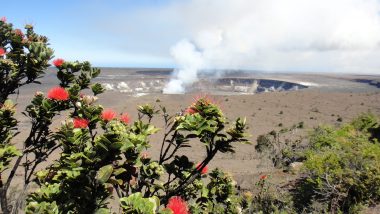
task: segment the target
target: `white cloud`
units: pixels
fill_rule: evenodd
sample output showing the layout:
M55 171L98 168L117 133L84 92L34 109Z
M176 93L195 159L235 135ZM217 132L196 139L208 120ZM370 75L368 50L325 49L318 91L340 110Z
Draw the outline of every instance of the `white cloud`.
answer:
M330 55L329 51L337 51L334 55L338 59L350 52L378 49L380 40L379 2L375 0L260 0L253 1L249 0L194 0L185 7L179 7L185 9L183 20L191 20L187 23L192 31L191 37L203 52L210 66L229 66L233 67L246 66L252 66L276 67L276 61L283 62L283 57L288 58L281 53L289 54L292 58L295 54L304 59L305 54L315 60L322 59L325 54ZM280 59L267 60L272 54L279 55ZM218 39L201 35L217 35ZM215 42L219 41L211 47L205 46ZM339 70L338 66L332 70Z
M195 53L193 49L176 50L178 54L172 53L178 65L178 70L173 78L176 82L180 80L185 81L183 77L194 76L193 72L203 69L212 69L239 68L263 70L292 71L319 71L380 73L380 12L380 2L376 0L194 0L175 7L175 9L184 21L183 25L191 32L188 36L195 46L196 50L202 61L202 66L197 69L190 69L182 63L182 58ZM187 58L186 64L191 64L191 58Z
M287 71L292 70L303 71L366 72L379 73L380 61L380 53L379 49L380 39L380 0L189 0L185 1L171 1L166 5L155 6L142 8L131 12L110 14L111 21L103 18L107 26L126 38L118 42L128 51L141 53L146 52L168 58L172 47L179 41L186 39L192 43L202 59L202 68L241 68L250 69ZM179 68L184 66L180 65L181 61L175 53L173 58L178 64ZM193 53L188 53L181 53L184 57Z

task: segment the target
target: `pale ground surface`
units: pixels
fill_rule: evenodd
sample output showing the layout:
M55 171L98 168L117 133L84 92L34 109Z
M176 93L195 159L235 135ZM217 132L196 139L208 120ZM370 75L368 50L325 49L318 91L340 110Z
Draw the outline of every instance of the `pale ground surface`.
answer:
M361 113L369 111L380 116L380 90L375 87L360 83L360 90L354 90L358 83L352 83L356 86L345 88L340 86L341 90L323 90L327 88L314 88L297 91L290 91L274 92L251 95L226 95L211 96L219 103L227 118L231 121L240 116L246 117L249 128L250 139L253 143L249 145L235 144L236 154L218 154L210 164L209 169L219 167L233 174L238 184L244 189L250 189L259 178L261 174L271 174L281 183L285 183L290 177L269 167L267 161L261 161L254 148L256 139L258 135L267 133L272 130L279 130L285 127L289 127L300 122L304 122L305 128L297 131L295 135L306 135L312 128L322 124L339 125L338 117L342 118L344 123ZM162 105L166 106L171 115L184 109L193 102L194 94L176 95L153 94L137 97L115 91L108 91L99 96L98 103L107 108L112 108L119 112L128 112L133 120L137 118L136 106L143 104L150 103L157 106ZM37 89L46 92L53 83L50 79L49 84L41 86L33 86L21 90L20 95L17 100L19 104L17 108L19 112L23 110ZM191 148L187 148L182 151L196 162L204 159L204 151L202 145L198 142L191 142ZM26 117L18 113L21 134L16 137L15 142L21 142L25 137L30 123ZM162 131L152 137L151 146L148 153L157 158L163 133ZM14 185L20 184L22 180L22 169L20 166ZM158 116L151 122L158 127L162 127L162 121ZM55 121L55 126L66 117L62 116ZM284 127L278 127L281 122ZM45 163L40 166L45 166L49 163ZM20 147L21 143L15 143ZM58 157L58 153L53 156Z

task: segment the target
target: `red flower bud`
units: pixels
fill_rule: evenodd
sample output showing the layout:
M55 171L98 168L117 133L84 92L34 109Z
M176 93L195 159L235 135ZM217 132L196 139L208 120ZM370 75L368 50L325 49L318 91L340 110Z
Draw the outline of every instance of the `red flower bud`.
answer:
M266 175L262 175L261 177L260 175L260 180L263 180L267 179L268 176Z
M142 152L141 155L141 159L148 159L149 158L149 154L146 152Z
M132 176L129 182L130 185L133 186L134 186L138 183L136 177Z
M208 166L206 165L202 170L200 173L202 174L206 174L208 171ZM201 163L199 163L196 165L196 169L199 171L200 170L202 166Z
M6 53L6 51L2 48L0 48L0 56L4 56Z
M196 109L192 107L188 107L185 111L185 114L190 114L191 115L197 113L197 110Z
M203 104L207 105L214 104L212 105L217 105L217 101L213 99L213 98L206 94L201 94L199 95L198 95L193 98L194 102L194 104L193 105L201 101L202 101Z
M124 124L128 124L130 122L130 118L128 113L123 113L120 118L120 119Z
M20 30L22 29L15 29L14 32L17 36L24 37L24 33Z
M44 93L40 91L36 91L35 94L35 96L43 96L44 94Z

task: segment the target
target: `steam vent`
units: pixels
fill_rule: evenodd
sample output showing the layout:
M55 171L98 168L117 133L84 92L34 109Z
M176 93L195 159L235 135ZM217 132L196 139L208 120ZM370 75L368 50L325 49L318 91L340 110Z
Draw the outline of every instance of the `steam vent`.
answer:
M227 76L219 77L212 77L208 78L204 76L199 77L198 81L185 86L185 93L195 93L202 92L217 95L256 94L260 93L278 91L287 91L303 89L308 87L308 85L289 81L268 78L264 76L251 77L251 75L234 75L234 77ZM171 75L171 71L141 70L127 71L114 73L114 68L108 72L104 72L104 74L98 78L98 81L102 83L107 90L117 91L135 96L142 96L148 94L152 94L163 93L163 90L170 80Z

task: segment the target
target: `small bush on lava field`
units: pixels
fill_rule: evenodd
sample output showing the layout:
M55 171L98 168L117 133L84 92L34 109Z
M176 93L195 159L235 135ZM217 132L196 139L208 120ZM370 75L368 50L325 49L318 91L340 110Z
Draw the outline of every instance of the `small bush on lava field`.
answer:
M249 202L249 212L252 213L296 213L295 211L290 193L274 184L269 181L270 176L266 175L262 175L259 180L256 184L257 190L258 188L258 193L254 196L250 193L251 197L246 196L242 198L250 198Z
M293 133L299 129L303 128L303 121L289 128L284 128L279 131L272 131L266 134L260 135L257 138L257 143L254 149L263 157L261 158L270 159L274 167L287 169L290 163L297 161L301 161L305 159L304 151L308 147L303 136L299 136ZM292 139L287 138L292 136Z

